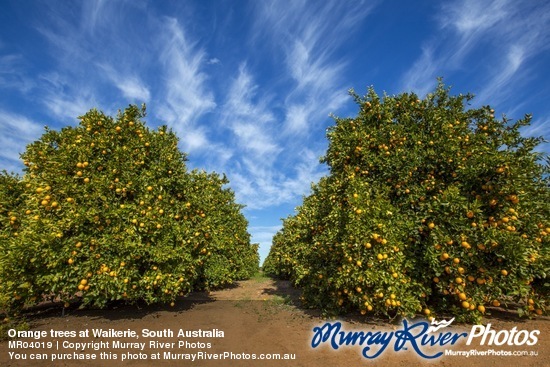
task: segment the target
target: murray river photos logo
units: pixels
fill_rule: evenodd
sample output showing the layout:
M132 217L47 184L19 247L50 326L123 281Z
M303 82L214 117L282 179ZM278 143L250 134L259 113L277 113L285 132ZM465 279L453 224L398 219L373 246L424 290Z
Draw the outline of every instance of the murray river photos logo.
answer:
M321 326L314 327L311 347L316 348L323 344L327 344L335 350L348 346L360 346L362 357L369 359L374 359L380 356L388 349L397 352L411 350L415 352L420 356L427 359L433 359L441 357L445 350L456 344L460 340L466 340L466 344L479 343L475 345L501 346L506 345L513 346L536 345L540 331L536 330L531 331L519 330L515 327L510 330L503 330L497 331L492 329L490 324L473 326L469 333L465 332L456 332L444 330L454 322L454 318L448 321L443 320L439 322L432 320L431 324L426 321L421 321L412 323L407 320L402 320L402 329L391 331L348 331L344 330L341 322L328 322Z

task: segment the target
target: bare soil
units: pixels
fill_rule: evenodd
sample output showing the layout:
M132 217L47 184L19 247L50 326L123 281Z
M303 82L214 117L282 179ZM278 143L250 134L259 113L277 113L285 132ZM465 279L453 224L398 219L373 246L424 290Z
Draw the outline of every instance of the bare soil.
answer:
M47 305L28 313L31 330L77 331L96 329L133 330L140 335L143 329L159 331L171 329L176 335L179 330L218 330L224 332L224 338L168 337L144 338L96 338L92 337L58 338L47 337L39 340L53 343L53 349L10 349L7 341L0 342L0 366L233 366L299 366L303 367L332 366L419 366L423 365L446 366L550 366L550 319L543 317L531 320L518 318L514 313L495 308L483 323L490 323L493 330L540 330L537 344L533 346L469 346L465 345L465 340L447 349L467 351L473 348L480 350L537 352L538 356L443 356L434 360L422 359L410 348L396 352L391 344L380 357L370 360L363 358L360 347L343 346L336 351L326 345L313 349L311 343L314 327L321 326L328 321L341 321L345 330L378 331L394 331L402 328L402 324L355 315L348 315L337 320L324 320L318 311L301 308L299 300L299 292L287 282L258 276L250 280L239 282L228 289L207 293L195 293L178 300L174 307L154 306L119 305L107 310L81 310L75 307L62 312L61 305ZM257 360L234 359L212 360L203 359L194 361L163 359L165 351L177 354L201 352L211 353L257 354L272 353L296 355L294 360ZM82 342L114 341L145 342L145 350L131 349L110 349L96 350L89 346L77 350L65 349L55 350L56 342ZM98 359L85 361L71 359L51 361L51 353L74 353L94 353ZM146 360L121 360L121 356L129 352L134 356L141 352L148 356ZM452 325L451 331L456 332L470 332L472 325ZM49 353L47 361L29 360L32 353ZM178 348L178 341L206 344L195 348ZM173 347L163 348L151 346L150 341L175 343ZM10 359L9 352L26 353L28 360ZM118 360L99 359L101 351L118 355ZM156 352L162 358L159 362L151 359ZM24 341L34 341L35 339L19 338Z

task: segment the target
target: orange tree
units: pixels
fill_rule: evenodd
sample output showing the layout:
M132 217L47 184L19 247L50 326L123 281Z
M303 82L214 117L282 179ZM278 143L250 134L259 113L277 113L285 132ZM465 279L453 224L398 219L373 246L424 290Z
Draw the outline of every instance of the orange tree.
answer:
M16 232L17 213L14 209L20 206L22 198L22 187L19 183L19 179L17 176L11 175L8 172L4 171L0 173L0 218L3 218L0 221L0 246L8 241L9 237ZM11 297L7 292L1 291L7 287L6 280L2 279L0 283L0 306L3 305L9 304ZM1 262L0 266L5 266Z
M66 301L78 296L84 303L101 307L114 300L157 302L169 302L193 289L217 287L252 275L258 266L257 245L251 245L246 221L232 191L225 187L229 180L214 173L187 171L185 154L179 151L177 137L163 125L153 132L142 120L146 111L130 105L114 119L94 109L81 117L78 127L65 127L60 131L47 130L39 140L29 145L22 155L26 169L21 179L3 173L0 195L0 279L1 309L8 310L42 301L44 297Z
M195 232L189 231L187 243L193 244L199 264L197 275L196 288L212 288L228 284L235 280L248 278L257 272L259 264L258 244L250 245L250 236L246 231L248 223L240 213L242 206L235 204L234 192L221 188L229 182L225 176L221 177L216 174L209 174L203 171L191 171L190 191L194 197L194 201L201 210L197 211L198 216L194 217L199 221L196 228L200 228Z
M331 173L317 184L294 215L284 220L282 229L274 238L272 247L263 268L270 273L291 278L303 288L305 303L335 312L354 310L381 315L452 314L461 320L478 322L490 306L517 305L520 314L544 314L548 308L548 274L550 270L550 203L548 165L541 164L544 155L533 150L544 140L520 136L519 128L530 123L530 115L513 123L506 118L496 119L492 107L466 108L470 95L453 96L441 81L435 91L422 100L413 94L379 97L371 87L364 98L351 92L360 109L355 118L335 118L336 124L328 130L329 148L322 161L328 164Z

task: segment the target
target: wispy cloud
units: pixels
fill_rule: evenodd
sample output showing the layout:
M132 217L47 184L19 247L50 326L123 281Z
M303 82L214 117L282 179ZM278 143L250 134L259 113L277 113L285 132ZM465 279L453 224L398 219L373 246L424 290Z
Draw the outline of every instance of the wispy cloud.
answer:
M406 71L403 77L402 85L400 88L406 91L413 91L419 95L424 95L433 89L436 77L441 76L437 74L442 72L442 65L444 64L444 60L435 58L433 47L432 45L424 45L422 48L421 56L416 60L410 69Z
M87 1L83 3L82 12L81 11L83 23L82 24L84 30L91 34L93 34L98 26L98 24L102 24L109 19L105 16L111 13L107 11L106 12L105 7L113 3L106 0L95 0L93 1Z
M456 30L462 36L467 38L474 34L486 31L494 27L503 19L509 17L511 0L497 0L486 2L481 2L473 0L466 0L456 3L446 3L442 4L442 13L440 14L439 21L441 27L444 28L450 27Z
M101 53L93 43L93 39L88 38L79 27L80 14L76 8L66 7L53 7L48 4L43 10L44 15L35 26L37 30L46 42L52 61L57 69L63 72L51 71L43 71L38 80L37 100L45 106L57 119L61 119L63 123L70 121L75 121L77 117L96 105L92 103L97 102L94 91L98 78L90 78L87 74L95 69L95 60L101 59Z
M64 123L71 122L75 122L77 117L82 115L87 112L90 108L97 106L98 101L93 93L93 89L89 86L66 76L55 72L42 74L39 79L40 81L40 102L54 115L55 119L60 119Z
M513 8L518 5L514 3L512 7L515 11L496 28L495 45L504 45L500 50L496 46L497 58L495 66L489 73L489 78L485 87L478 94L481 99L486 100L490 98L497 103L511 99L518 88L523 86L530 79L537 76L533 74L530 61L550 50L550 32L540 31L547 28L550 21L550 3L544 3L543 5L530 8Z
M92 0L94 1L87 1L83 2L80 14L81 20L80 25L80 29L88 35L95 36L97 30L115 22L117 17L124 16L122 12L116 10L116 8L123 5L124 1Z
M294 202L309 192L311 183L317 181L326 173L324 168L318 164L319 152L304 148L300 150L292 150L284 153L294 156L292 167L283 167L279 165L266 165L262 161L251 158L241 158L238 164L228 168L227 172L231 180L231 186L235 188L238 201L244 203L249 210L257 210ZM280 160L289 160L288 156Z
M278 132L276 128L276 118L271 109L270 98L268 92L258 96L259 88L248 71L245 64L241 64L237 75L231 82L225 103L221 106L222 112L221 125L230 132L229 138L234 140L237 156L231 161L232 165L225 168L229 175L238 198L250 208L262 208L267 206L267 197L280 198L281 193L276 193L274 187L278 186L278 179L274 176L275 164L282 149L278 145Z
M479 102L484 103L490 98L492 103L498 103L510 97L517 86L530 76L525 66L527 60L549 49L550 45L550 33L541 31L550 20L550 4L517 2L506 0L496 0L485 2L480 2L473 0L464 0L458 2L444 3L435 17L441 32L423 43L421 55L409 70L404 73L401 84L401 89L412 90L422 95L432 89L437 76L442 76L452 80L454 73L463 73L466 69L471 76L477 80L478 88L476 92Z
M244 203L248 210L256 210L291 202L300 198L309 188L311 182L319 178L323 169L318 163L319 153L305 147L305 141L300 141L294 144L281 125L284 116L278 115L277 110L281 101L258 84L244 62L239 68L236 77L232 79L224 103L220 105L221 115L221 127L227 132L226 139L234 148L230 159L222 170L227 173L235 190L238 201Z
M535 137L545 136L547 138L549 137L550 127L550 117L540 119L536 119L532 121L531 125L521 128L522 134L526 136Z
M35 84L25 72L22 66L25 62L23 56L19 54L5 54L0 56L0 88L5 88L14 89L24 93L28 92Z
M25 146L40 137L43 132L43 126L31 120L24 116L0 109L0 148L0 159L3 163L2 169L15 172L19 171L21 167L21 163L18 156L23 152Z
M276 144L274 124L275 118L270 109L269 98L268 94L263 94L261 97L257 98L258 87L253 81L251 76L247 70L246 65L242 64L239 69L237 77L232 81L226 101L222 108L223 112L223 123L230 129L237 139L237 146L247 154L251 154L265 164L273 160L282 149Z
M193 126L203 114L213 110L216 106L213 94L207 87L206 82L208 78L202 69L205 62L206 53L187 37L183 28L176 18L166 18L162 27L163 36L161 38L162 45L160 59L164 66L163 80L165 93L165 100L160 106L159 116L164 120L182 137L185 144L188 135L194 135L195 143L187 146L190 150L202 147L207 148L205 130L197 129Z
M99 66L104 72L106 77L122 92L123 96L133 101L140 102L149 102L150 97L151 97L149 89L139 77L134 75L127 75L119 70L115 70L112 65L104 64L100 64Z
M483 101L490 99L492 103L497 103L511 94L513 91L508 89L509 84L513 82L514 80L525 76L525 71L521 69L526 57L527 57L525 48L517 44L513 44L507 46L503 53L501 61L495 66L497 66L496 70L489 74L490 78L489 83L478 92L478 97ZM521 80L517 80L516 83L521 83Z
M43 70L37 81L37 100L43 103L57 117L61 117L66 120L75 118L77 113L82 113L94 107L115 110L120 107L120 101L125 105L131 102L148 102L151 98L151 93L148 85L141 77L147 53L142 52L149 40L142 42L136 42L138 36L124 22L129 13L141 2L114 2L99 0L84 2L78 6L54 5L47 3L41 3L41 18L35 19L32 25L44 39L52 70ZM116 101L111 97L117 95Z
M212 65L220 64L222 62L219 59L214 57L215 58L210 58L207 62L207 64Z
M346 96L340 91L348 89L343 86L342 73L347 64L344 60L337 57L338 49L355 28L372 10L377 2L319 2L295 1L288 3L273 1L266 1L259 4L257 20L258 36L263 34L282 50L285 64L294 85L290 90L285 101L285 129L288 134L307 135L313 121L325 117L343 104Z
M481 15L477 13L478 6L468 7L464 3L459 5L444 6L436 16L435 20L439 23L440 33L423 42L420 55L410 68L403 75L399 88L400 90L413 91L421 96L432 90L436 82L436 77L443 76L447 77L450 70L460 67L464 57L475 42L473 35L481 35L479 27L484 28L490 23L475 21ZM478 17L470 20L474 15Z
M235 143L235 153L229 162L233 165L225 167L239 201L244 202L249 210L257 210L273 206L294 202L309 191L311 182L318 180L325 172L318 160L322 152L311 140L313 135L325 132L319 121L327 121L329 112L333 112L348 100L342 75L348 63L337 56L337 51L359 22L363 21L373 7L363 2L343 5L338 2L322 2L295 1L288 3L269 1L254 4L255 19L250 41L251 49L267 49L274 59L282 61L276 64L275 78L272 83L287 90L282 96L267 82L254 74L256 68L248 66L245 59L227 90L225 102L220 106L223 125ZM254 60L249 63L255 65Z
M84 94L77 96L73 96L69 94L61 94L59 95L49 94L43 97L43 102L48 109L57 117L61 119L65 122L76 122L78 116L82 116L91 108L98 105L93 96Z
M303 40L297 39L292 42L292 46L286 48L286 63L292 77L296 83L295 92L306 92L308 88L320 88L324 90L333 86L342 70L344 66L343 61L333 60L329 61L324 49L322 51L317 48L317 39L310 40L310 45ZM316 26L312 25L313 29Z

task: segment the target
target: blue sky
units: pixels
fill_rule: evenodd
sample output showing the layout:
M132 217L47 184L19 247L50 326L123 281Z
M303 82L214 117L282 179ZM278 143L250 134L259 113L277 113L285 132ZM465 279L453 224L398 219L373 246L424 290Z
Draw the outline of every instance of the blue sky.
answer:
M318 160L327 147L325 131L334 121L328 115L353 116L357 110L347 92L351 88L363 95L371 84L380 93L396 94L411 90L422 96L434 88L438 76L457 93L475 93L474 105L492 105L497 114L516 119L532 112L534 124L523 131L527 135L550 136L550 3L546 1L471 0L459 1L207 1L100 0L64 1L0 1L0 169L21 172L19 156L27 144L41 136L44 124L56 129L76 123L76 117L95 107L111 115L131 103L147 103L149 126L168 124L180 137L180 148L188 154L190 167L226 173L239 202L244 204L254 242L260 242L262 259L267 255L273 234L281 227L280 219L292 213L312 184L327 172Z

